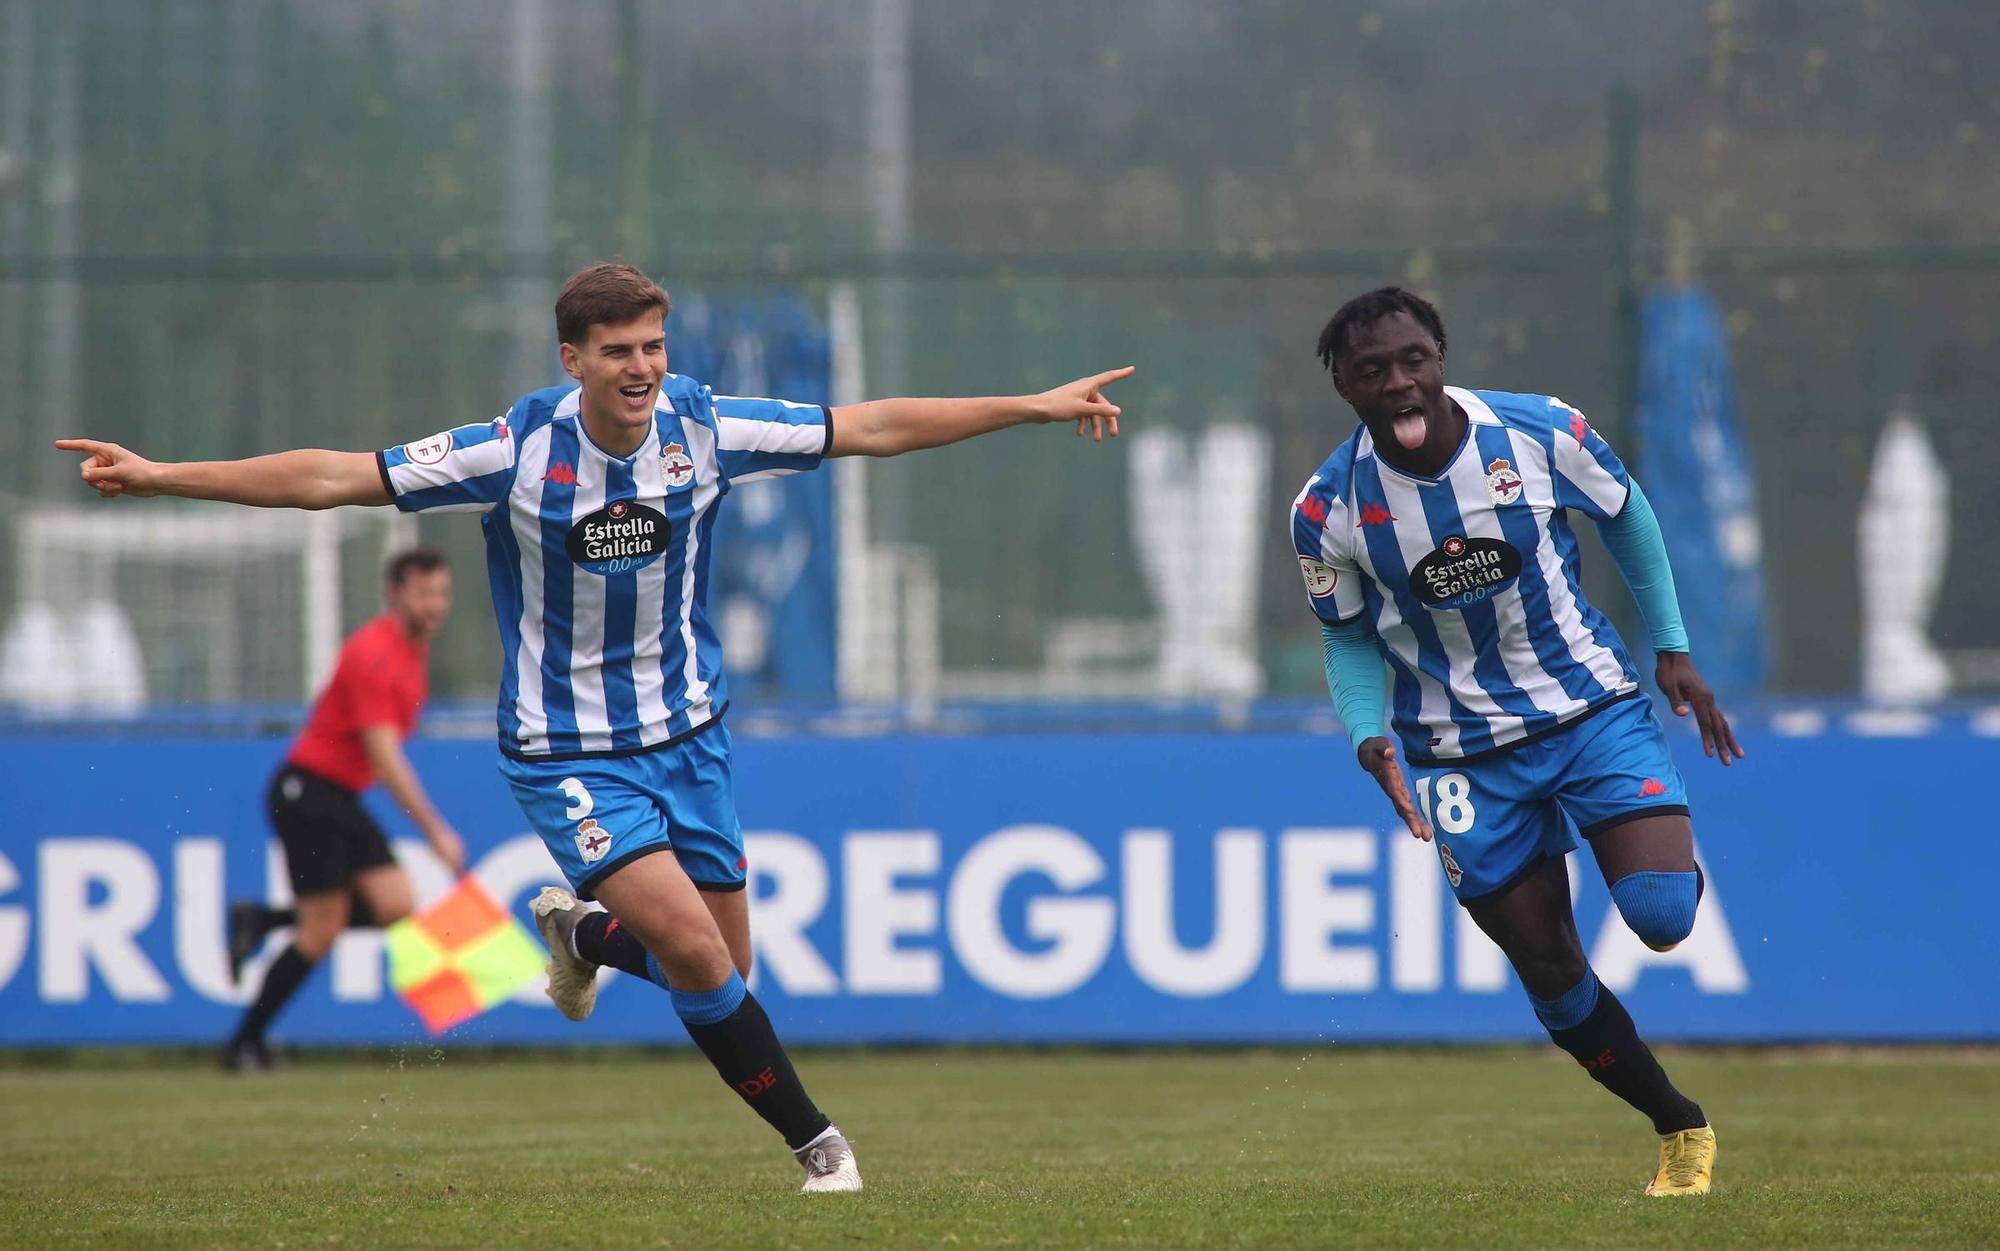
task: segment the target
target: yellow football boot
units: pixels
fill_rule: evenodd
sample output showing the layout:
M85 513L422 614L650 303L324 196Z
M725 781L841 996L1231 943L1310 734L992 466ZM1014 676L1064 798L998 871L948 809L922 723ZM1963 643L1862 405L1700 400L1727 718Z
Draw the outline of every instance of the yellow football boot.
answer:
M1660 1163L1655 1178L1645 1187L1645 1194L1654 1196L1707 1194L1711 1186L1713 1167L1717 1151L1716 1135L1709 1125L1661 1135Z

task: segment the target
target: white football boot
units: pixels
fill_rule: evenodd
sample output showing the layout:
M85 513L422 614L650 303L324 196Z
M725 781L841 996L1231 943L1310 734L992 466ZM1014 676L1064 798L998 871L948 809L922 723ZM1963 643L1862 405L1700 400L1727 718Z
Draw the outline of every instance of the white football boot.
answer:
M538 929L550 952L546 993L566 1018L581 1022L593 1012L597 989L597 965L578 956L574 951L573 934L579 921L590 909L568 891L549 885L529 904Z
M801 1193L844 1192L860 1191L863 1186L852 1148L836 1127L830 1127L794 1155L805 1168L806 1176Z

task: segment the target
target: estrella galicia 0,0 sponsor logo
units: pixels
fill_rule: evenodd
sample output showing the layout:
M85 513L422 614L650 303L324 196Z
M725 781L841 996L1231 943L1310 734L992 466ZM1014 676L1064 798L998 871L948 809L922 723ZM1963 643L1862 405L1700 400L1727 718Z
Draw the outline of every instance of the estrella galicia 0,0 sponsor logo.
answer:
M1424 603L1435 608L1464 608L1484 600L1514 582L1520 575L1523 560L1518 549L1502 540L1451 536L1418 563L1410 577L1411 589Z
M567 537L566 549L568 557L584 570L604 576L631 572L649 565L665 551L671 534L670 521L657 510L633 500L616 500L574 522Z

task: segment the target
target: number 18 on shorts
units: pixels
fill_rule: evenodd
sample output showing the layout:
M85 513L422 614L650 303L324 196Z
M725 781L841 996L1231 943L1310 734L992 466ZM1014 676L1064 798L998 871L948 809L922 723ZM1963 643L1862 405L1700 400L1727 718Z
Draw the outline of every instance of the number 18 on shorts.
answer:
M1565 855L1578 846L1578 833L1585 838L1643 816L1688 812L1685 786L1649 700L1634 697L1612 705L1583 722L1501 753L1469 761L1411 765L1411 789L1418 809L1434 832L1441 863L1457 899L1466 903L1505 890L1548 857Z

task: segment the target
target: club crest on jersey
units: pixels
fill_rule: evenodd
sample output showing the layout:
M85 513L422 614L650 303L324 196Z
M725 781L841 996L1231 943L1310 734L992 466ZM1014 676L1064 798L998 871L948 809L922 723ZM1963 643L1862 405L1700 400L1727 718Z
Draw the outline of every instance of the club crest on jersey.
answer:
M688 486L693 480L695 471L694 461L687 455L684 446L676 442L670 442L661 447L660 464L664 481L671 490Z
M1338 571L1328 564L1310 556L1300 555L1298 559L1309 595L1315 598L1322 598L1333 593L1338 581Z
M1491 502L1497 506L1511 504L1520 499L1524 483L1505 458L1497 458L1489 463L1487 481Z
M1462 609L1484 600L1516 581L1522 571L1522 555L1513 545L1497 539L1452 535L1419 562L1410 573L1410 590L1430 608Z
M585 864L595 863L606 855L613 841L611 834L602 828L595 819L586 819L578 825L574 840L578 853Z
M574 522L566 539L566 555L582 569L603 576L633 572L654 562L666 550L671 536L671 523L661 512L637 500L615 500Z

